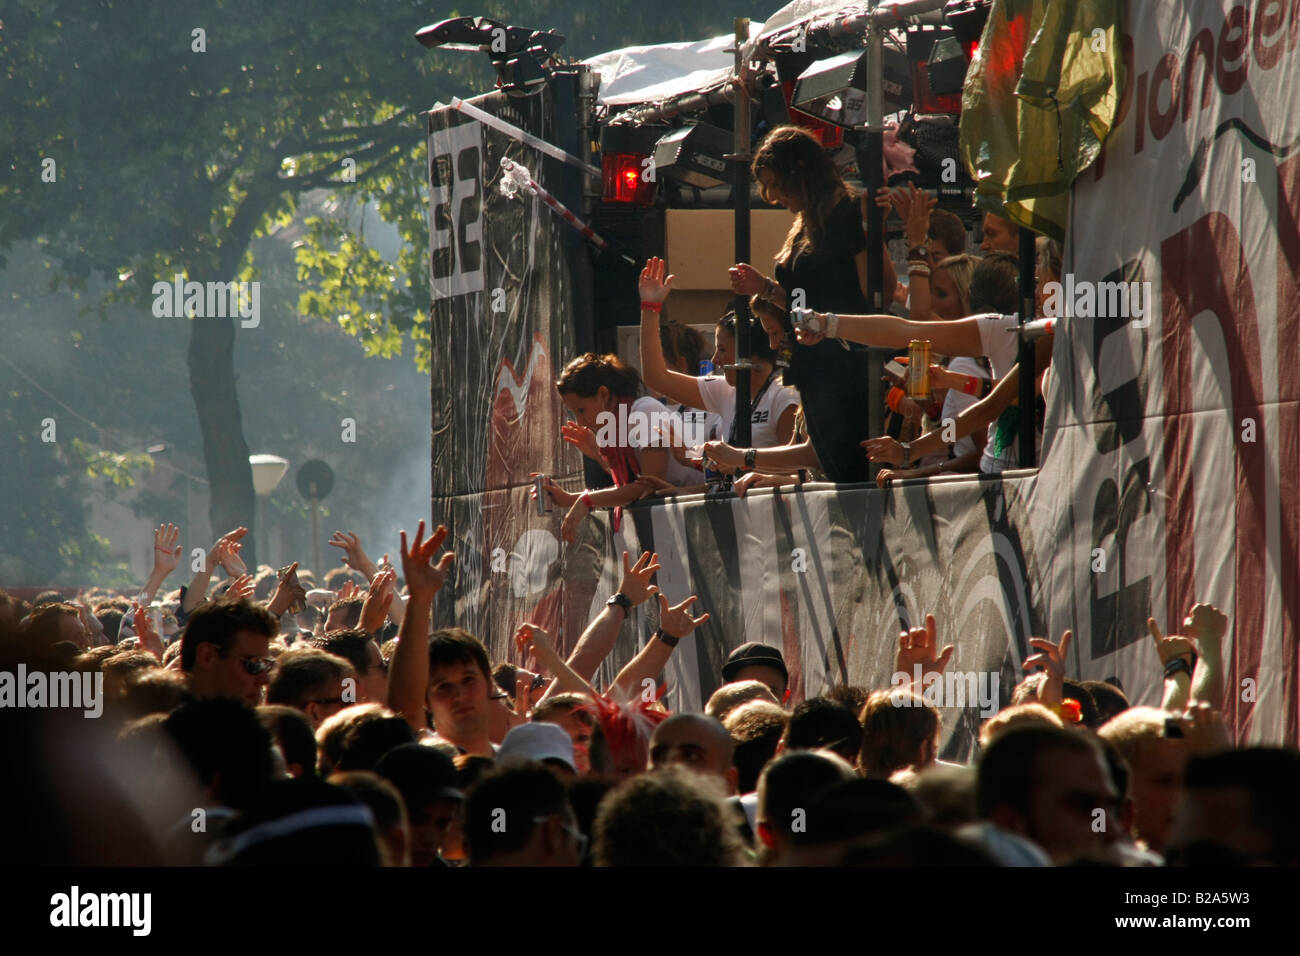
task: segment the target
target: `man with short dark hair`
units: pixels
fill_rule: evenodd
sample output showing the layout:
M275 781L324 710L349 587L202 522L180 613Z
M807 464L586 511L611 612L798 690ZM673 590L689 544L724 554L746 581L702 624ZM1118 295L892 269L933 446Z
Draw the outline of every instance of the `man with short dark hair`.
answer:
M769 763L760 777L758 791L757 834L772 865L797 865L799 857L795 843L795 836L806 831L807 811L820 794L835 784L855 778L851 765L833 753L822 749L786 753Z
M825 697L817 697L800 703L792 712L783 739L783 749L789 750L826 748L851 762L858 759L862 736L862 727L856 715L844 705Z
M376 702L384 704L387 684L387 668L378 645L372 636L357 628L331 631L312 640L311 645L317 649L336 655L348 661L354 669L357 683L356 703Z
M463 753L492 757L496 749L489 738L489 722L490 690L493 685L488 654L479 639L462 628L454 627L436 630L428 641L429 677L427 696L428 709L433 714L436 736L450 743Z
M356 629L358 625L365 600L363 596L355 596L337 600L330 605L327 611L325 627L330 631Z
M996 737L982 756L977 770L977 814L1001 829L1034 842L1059 864L1087 856L1101 856L1107 845L1122 836L1118 797L1099 744L1086 733L1044 725L1013 727Z
M341 657L311 648L288 651L280 657L275 675L268 688L267 703L292 706L305 713L315 731L326 718L336 713L346 705L357 701L345 699L349 696L355 697L355 673L349 663ZM352 694L348 695L345 681L352 681Z
M278 619L263 607L246 600L234 602L215 602L202 605L190 616L181 640L181 668L187 675L191 691L197 698L218 697L234 697L253 707L261 703L263 688L269 683L269 673L275 662L269 655L269 643L278 631Z
M465 837L471 866L577 866L586 845L562 783L551 771L534 762L497 769L481 779L468 795L465 807Z
M170 854L177 863L196 864L208 843L217 838L234 813L242 810L255 800L272 781L275 766L273 737L252 710L236 700L220 696L184 703L169 714L161 725L200 788L196 795L204 824L204 830L194 830L192 824L199 816L187 811L166 836Z
M953 213L940 209L934 209L930 211L929 250L934 263L938 263L945 258L965 253L967 239L966 229L961 219Z
M316 741L312 726L304 713L297 708L278 704L268 704L257 707L256 712L259 720L272 735L284 758L286 771L290 777L315 776L317 760Z

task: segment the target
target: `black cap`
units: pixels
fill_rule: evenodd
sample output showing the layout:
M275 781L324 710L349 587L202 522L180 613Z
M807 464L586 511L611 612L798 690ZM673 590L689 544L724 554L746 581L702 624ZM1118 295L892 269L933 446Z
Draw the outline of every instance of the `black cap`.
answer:
M457 771L452 758L437 748L416 743L408 743L392 748L380 758L375 767L375 773L391 782L400 792L409 811L413 812L438 799L463 799Z
M777 649L768 645L756 642L750 642L741 645L730 654L722 669L723 679L728 682L735 680L736 673L745 667L759 665L771 667L780 671L784 679L788 682L788 671L781 652Z

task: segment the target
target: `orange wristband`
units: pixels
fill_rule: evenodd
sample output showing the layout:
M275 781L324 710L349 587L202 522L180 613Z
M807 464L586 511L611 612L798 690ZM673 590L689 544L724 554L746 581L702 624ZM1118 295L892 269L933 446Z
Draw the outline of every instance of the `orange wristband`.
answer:
M905 396L904 390L898 387L892 387L887 396L886 403L888 408L895 413L899 413L899 408L901 401Z

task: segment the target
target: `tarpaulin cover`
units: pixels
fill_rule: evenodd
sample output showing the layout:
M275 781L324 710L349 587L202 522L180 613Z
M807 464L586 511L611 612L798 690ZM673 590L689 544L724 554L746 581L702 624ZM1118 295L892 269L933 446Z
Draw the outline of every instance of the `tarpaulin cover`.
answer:
M976 184L979 207L1063 241L1069 208L1069 190L1076 176L1094 161L1114 121L1123 74L1119 53L1119 0L994 0L977 53L966 75L961 126L961 150L969 171Z

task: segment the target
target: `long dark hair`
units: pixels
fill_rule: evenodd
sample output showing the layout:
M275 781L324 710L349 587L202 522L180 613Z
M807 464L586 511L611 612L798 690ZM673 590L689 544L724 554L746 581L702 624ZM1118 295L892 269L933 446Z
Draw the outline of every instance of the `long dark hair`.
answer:
M556 389L561 395L572 394L585 398L594 397L602 386L607 388L611 396L626 399L633 399L641 394L642 384L639 372L623 363L615 354L600 354L589 352L572 360L565 366L555 384Z
M787 125L773 128L763 140L753 159L751 171L757 181L760 170L768 169L773 173L781 192L800 198L803 210L796 214L791 230L776 258L778 262L787 262L792 255L816 247L824 235L827 219L837 203L846 197L853 198L853 193L818 139L806 130L796 126Z
M757 358L774 363L776 357L770 346L767 334L756 316L751 313L749 317L750 331L750 353L749 358ZM718 328L726 330L732 337L733 341L737 341L737 315L734 310L730 310L716 322ZM737 353L737 359L742 358Z

